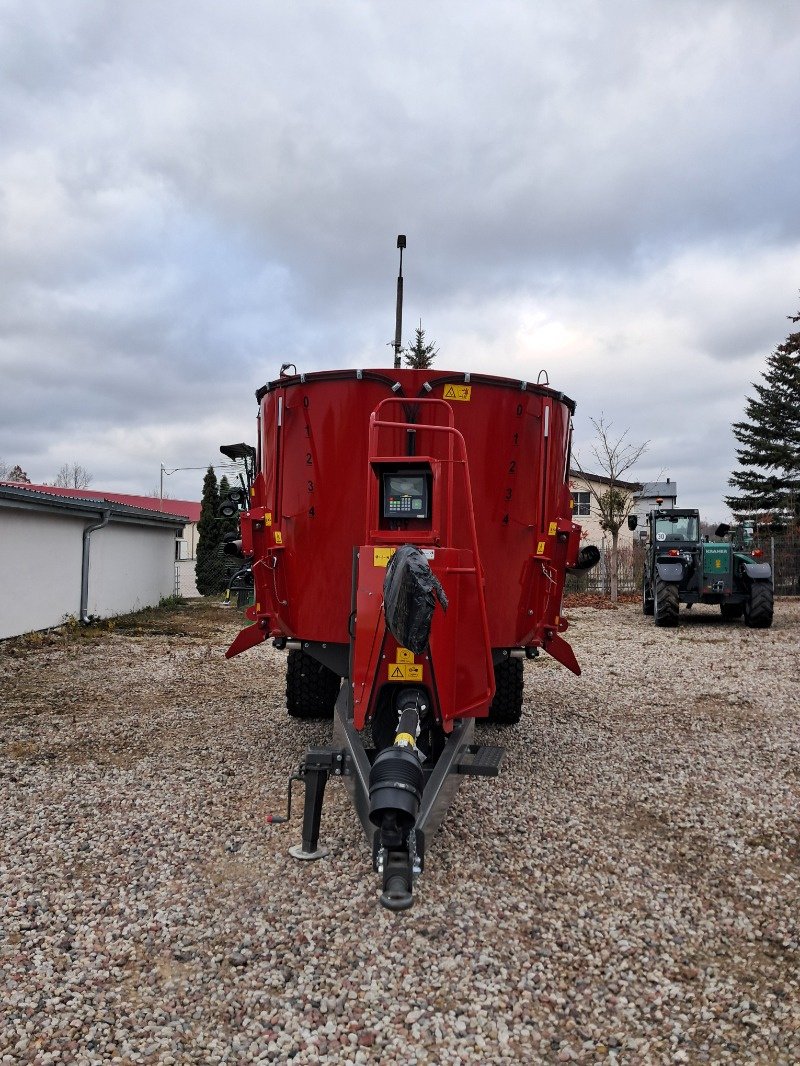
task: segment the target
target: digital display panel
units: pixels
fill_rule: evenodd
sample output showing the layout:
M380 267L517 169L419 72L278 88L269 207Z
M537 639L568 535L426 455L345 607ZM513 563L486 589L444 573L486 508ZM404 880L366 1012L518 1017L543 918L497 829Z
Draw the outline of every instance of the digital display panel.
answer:
M427 477L423 474L383 474L383 518L427 518L429 510Z

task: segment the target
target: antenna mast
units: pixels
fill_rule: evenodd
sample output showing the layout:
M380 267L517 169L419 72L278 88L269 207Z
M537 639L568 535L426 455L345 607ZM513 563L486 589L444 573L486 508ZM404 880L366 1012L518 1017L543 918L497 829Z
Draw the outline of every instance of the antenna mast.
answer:
M401 339L402 329L403 291L403 278L402 271L403 251L406 246L406 236L400 233L397 237L397 247L400 251L400 261L397 282L396 321L394 346L394 368L399 369L401 365L401 360L400 355L402 343Z

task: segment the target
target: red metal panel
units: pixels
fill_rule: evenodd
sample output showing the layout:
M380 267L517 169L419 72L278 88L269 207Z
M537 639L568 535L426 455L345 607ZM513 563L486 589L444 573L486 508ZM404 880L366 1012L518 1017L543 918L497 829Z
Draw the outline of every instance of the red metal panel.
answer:
M381 687L387 683L408 684L399 661L393 668L400 677L382 676L381 667L387 660L387 637L381 604L383 576L391 546L408 542L427 546L428 565L441 584L450 606L446 610L435 608L426 657L428 665L419 664L420 679L433 698L435 713L447 732L456 718L486 716L494 691L494 675L469 470L463 436L454 428L452 407L442 399L427 398L416 400L413 413L399 398L384 399L370 416L368 490L368 544L360 547L354 645L354 725L360 729L373 710ZM423 521L387 521L379 514L379 475L384 466L414 462L432 472L431 518ZM399 443L407 442L413 433L414 445L398 455ZM458 525L452 520L456 504L465 519Z
M546 646L565 626L560 614L565 564L576 559L580 530L571 520L568 474L571 402L549 388L511 380L438 371L388 370L377 372L340 371L282 379L268 386L261 399L262 461L251 516L243 520L244 541L265 564L254 568L257 604L250 613L254 621L269 616L270 631L313 641L349 643L353 548L366 542L372 525L367 518L369 419L381 400L394 395L405 401L405 415L422 421L420 398L446 399L466 444L491 647L512 647L530 643ZM463 494L453 495L452 526L462 547L469 515ZM409 448L404 430L392 430L381 448L403 456ZM416 455L433 452L429 434L422 428L415 435ZM413 522L398 538L415 541ZM428 410L425 419L441 419Z
M438 717L448 732L456 718L485 716L494 693L493 670L485 627L480 624L485 612L474 555L468 549L436 548L430 563L432 571L439 578L449 602L446 612L437 607L434 612L429 648L425 655L415 657L414 663L420 667L418 680L431 694ZM385 563L376 561L374 545L363 545L359 552L359 560L352 678L355 728L361 729L374 711L380 689L387 684L409 685L410 677L393 679L392 672L397 646L386 630L381 609Z

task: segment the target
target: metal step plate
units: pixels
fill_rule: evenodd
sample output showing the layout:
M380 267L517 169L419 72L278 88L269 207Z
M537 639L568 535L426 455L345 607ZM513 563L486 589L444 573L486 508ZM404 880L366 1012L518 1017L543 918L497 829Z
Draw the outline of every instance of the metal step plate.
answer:
M456 772L463 775L494 777L498 776L500 768L506 749L502 747L475 744L467 746L462 754L461 761L457 764Z

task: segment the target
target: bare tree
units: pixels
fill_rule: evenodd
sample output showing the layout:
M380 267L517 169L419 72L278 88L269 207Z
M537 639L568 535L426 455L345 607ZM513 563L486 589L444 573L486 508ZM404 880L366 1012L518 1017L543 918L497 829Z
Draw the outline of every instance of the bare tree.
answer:
M574 457L575 464L585 479L593 500L601 528L611 535L611 567L610 584L611 602L616 604L618 597L618 534L634 505L633 495L622 483L622 477L636 464L648 447L649 441L637 445L627 440L629 429L614 440L610 434L614 423L606 422L602 413L598 420L590 419L596 433L596 439L589 448L599 467L598 471L609 484L602 492L591 482L576 453Z
M6 462L0 456L0 481L7 480L10 468Z
M55 487L83 489L88 487L91 483L93 479L92 473L78 463L64 463L59 470L53 483Z

